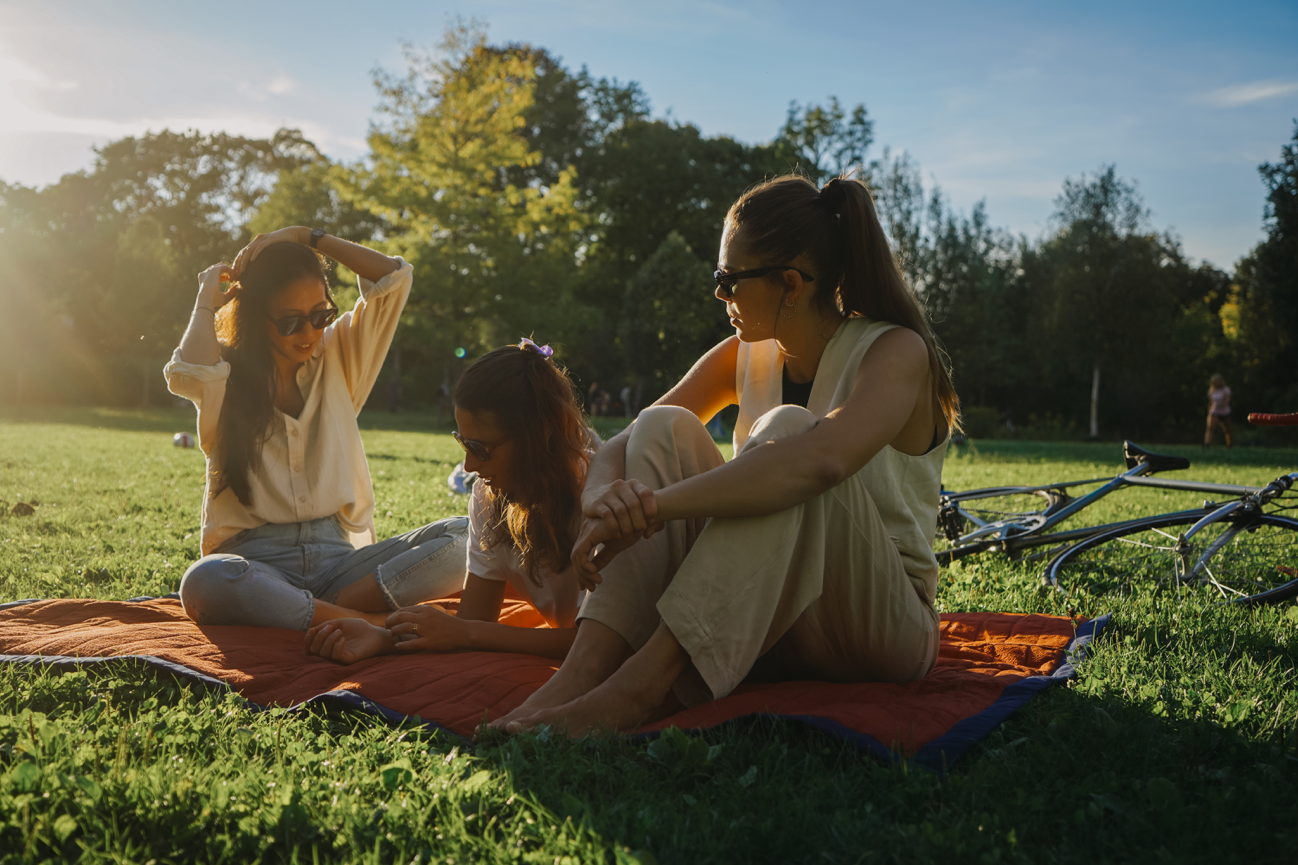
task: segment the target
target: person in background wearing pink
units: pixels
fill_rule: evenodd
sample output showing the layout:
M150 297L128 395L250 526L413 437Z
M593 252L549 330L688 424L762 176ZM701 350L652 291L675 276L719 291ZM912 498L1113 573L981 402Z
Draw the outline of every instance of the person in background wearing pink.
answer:
M1204 447L1211 446L1215 426L1220 425L1222 429L1227 447L1232 447L1232 439L1229 419L1231 411L1230 406L1231 390L1226 384L1222 375L1214 374L1210 380L1210 387L1208 392L1209 404L1209 410L1204 440Z

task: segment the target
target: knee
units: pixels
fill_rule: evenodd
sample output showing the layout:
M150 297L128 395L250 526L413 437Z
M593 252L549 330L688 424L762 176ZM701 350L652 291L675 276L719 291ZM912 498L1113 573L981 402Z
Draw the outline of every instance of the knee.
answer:
M711 436L697 416L689 410L678 406L652 406L641 411L637 418L627 445L628 460L638 456L655 456L660 458L671 454L696 453L701 449L705 451L715 451L715 445Z
M430 543L450 544L459 541L466 541L469 527L469 520L467 516L458 516L437 521L414 531L407 539L411 548Z
M817 425L820 419L803 407L794 405L782 405L765 413L754 423L744 450L758 444L798 435L808 432Z
M179 589L180 600L187 616L199 623L211 618L214 612L227 606L231 596L235 594L249 571L249 561L237 556L216 554L204 557L191 565L182 578Z

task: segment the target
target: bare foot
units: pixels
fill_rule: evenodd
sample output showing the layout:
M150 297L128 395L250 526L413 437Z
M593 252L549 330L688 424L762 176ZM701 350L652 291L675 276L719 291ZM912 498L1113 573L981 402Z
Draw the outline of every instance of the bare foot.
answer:
M529 714L523 714L524 704L510 720L502 719L505 732L516 734L543 724L551 725L575 739L597 731L628 732L647 722L664 703L673 683L686 667L689 657L664 622L660 624L651 639L600 684L563 705L551 705Z
M565 705L597 687L616 671L630 652L630 647L617 632L599 622L588 619L579 623L578 634L571 649L556 674L518 707L502 717L483 726L493 729L505 729L507 725L520 719L527 718L541 711Z
M397 639L389 630L371 624L361 619L348 618L329 621L311 628L306 633L303 644L306 651L343 664L350 664L380 654L393 651Z
M549 725L573 738L580 738L589 734L631 732L651 719L655 708L662 702L661 695L643 687L641 682L616 674L596 688L564 705L544 709L508 722L504 728L510 735L521 733L543 724Z

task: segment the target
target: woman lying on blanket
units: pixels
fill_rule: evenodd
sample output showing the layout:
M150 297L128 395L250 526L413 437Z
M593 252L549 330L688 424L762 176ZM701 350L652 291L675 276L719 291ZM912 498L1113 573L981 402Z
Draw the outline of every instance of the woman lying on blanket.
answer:
M800 177L782 177L750 190L729 209L721 244L716 290L737 333L704 355L674 388L602 448L591 464L582 498L583 522L572 557L590 593L581 609L576 640L557 674L518 709L492 724L514 732L545 722L578 736L593 728L630 730L664 710L672 694L687 706L725 696L745 678L907 682L924 676L936 662L940 623L934 607L938 568L932 549L948 432L957 424L958 402L923 311L898 270L866 186L851 179L833 179L821 190ZM704 426L722 407L738 402L734 460L725 463Z
M179 588L184 611L199 624L246 625L304 630L325 620L356 616L382 623L392 610L460 589L468 523L466 518L447 519L375 544L372 484L356 420L383 363L411 287L411 265L317 230L292 226L255 238L230 265L216 264L201 273L199 291L186 333L164 372L170 390L197 405L199 443L207 459L207 481L202 510L201 558L188 569ZM338 315L318 251L358 274L361 296L353 310Z
M390 651L450 651L468 649L517 652L563 659L573 642L577 612L583 596L570 557L580 519L580 498L584 476L598 439L585 427L571 381L549 357L551 350L525 339L518 345L495 349L469 367L458 382L453 395L458 439L465 451L465 470L479 474L471 492L466 575L457 615L451 616L428 604L394 612L381 628L360 619L338 619L310 629L305 640L308 651L345 663ZM512 627L497 622L508 585L530 602L551 627L546 629Z

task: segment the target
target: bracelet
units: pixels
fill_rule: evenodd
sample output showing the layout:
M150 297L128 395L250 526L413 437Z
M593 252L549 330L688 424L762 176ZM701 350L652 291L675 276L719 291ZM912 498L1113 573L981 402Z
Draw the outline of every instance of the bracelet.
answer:
M195 307L195 311L201 310L205 310L211 312L215 315L216 311L210 307L199 306Z

